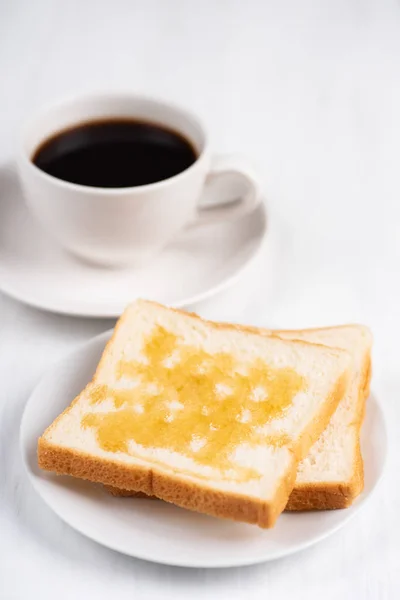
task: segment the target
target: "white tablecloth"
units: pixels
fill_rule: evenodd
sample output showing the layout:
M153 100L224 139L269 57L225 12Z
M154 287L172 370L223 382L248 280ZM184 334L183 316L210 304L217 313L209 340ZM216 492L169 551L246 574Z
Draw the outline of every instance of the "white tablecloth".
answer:
M398 342L400 323L400 6L393 1L321 1L205 0L89 1L14 0L0 3L0 219L2 165L15 157L18 129L24 117L44 103L84 90L122 88L163 96L195 109L207 123L215 150L244 152L259 168L272 217L274 248L259 264L251 292L239 303L238 296L251 288L241 285L204 309L207 314L271 326L293 327L357 321L370 325L376 337L374 385L386 412L391 444L385 480L364 510L340 532L307 551L274 563L239 569L210 571L169 568L128 558L94 544L63 524L36 495L23 472L18 446L18 429L23 407L35 382L54 361L76 345L111 326L111 322L68 318L39 312L0 295L0 598L9 599L134 598L226 598L389 599L400 597L399 453L400 383Z

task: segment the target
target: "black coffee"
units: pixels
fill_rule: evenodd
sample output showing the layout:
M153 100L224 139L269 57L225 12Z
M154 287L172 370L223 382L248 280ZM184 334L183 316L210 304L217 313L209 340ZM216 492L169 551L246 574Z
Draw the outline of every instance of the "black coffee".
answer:
M193 164L197 158L196 152L190 142L176 132L155 124L141 121L117 119L89 122L60 132L44 142L35 152L32 158L33 163L43 171L59 179L86 186L113 188L121 188L148 184L167 179L182 172Z

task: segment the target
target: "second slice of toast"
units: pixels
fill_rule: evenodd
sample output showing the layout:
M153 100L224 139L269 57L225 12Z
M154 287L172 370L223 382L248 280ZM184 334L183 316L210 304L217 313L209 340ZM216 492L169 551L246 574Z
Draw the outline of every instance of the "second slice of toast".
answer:
M45 431L38 444L38 463L44 469L158 497L188 509L270 527L284 508L295 481L297 466L326 427L346 388L352 363L350 355L345 351L307 343L265 336L226 325L216 324L145 301L137 301L126 310L105 350L93 380L62 415Z
M318 440L311 448L306 458L299 464L295 486L288 501L287 510L331 509L349 507L364 487L364 471L360 443L360 431L363 419L366 400L368 396L371 374L371 357L372 335L367 327L360 325L343 326L297 332L280 332L283 335L345 349L353 356L352 374L344 396L327 427Z

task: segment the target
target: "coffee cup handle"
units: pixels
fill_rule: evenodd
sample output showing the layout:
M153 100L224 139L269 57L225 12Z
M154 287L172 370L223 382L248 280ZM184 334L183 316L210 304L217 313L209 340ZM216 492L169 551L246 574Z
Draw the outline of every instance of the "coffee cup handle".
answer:
M213 157L211 167L206 179L204 193L199 201L197 216L194 220L194 225L199 225L222 221L236 220L254 211L261 201L260 187L256 177L251 168L240 155L224 155ZM216 201L210 200L209 196L217 196Z

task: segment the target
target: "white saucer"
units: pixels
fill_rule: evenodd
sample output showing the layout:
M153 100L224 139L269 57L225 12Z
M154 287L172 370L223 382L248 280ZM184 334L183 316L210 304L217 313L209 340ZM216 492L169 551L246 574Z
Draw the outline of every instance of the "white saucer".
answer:
M24 463L33 486L52 510L64 521L84 535L105 546L128 555L160 563L190 567L228 567L246 565L267 561L291 554L318 542L340 528L354 516L370 496L382 474L385 460L387 441L383 415L374 395L369 398L362 435L362 448L365 465L365 490L351 508L343 510L285 514L280 516L274 529L262 530L255 526L221 520L184 510L166 503L134 498L116 498L105 492L101 486L67 477L58 477L40 470L37 465L36 447L38 438L58 414L64 409L91 378L106 343L110 336L109 332L93 339L52 368L35 389L26 406L21 425L20 442Z
M78 260L64 251L40 229L28 212L23 201L18 181L13 169L3 167L0 172L0 290L21 301L41 309L73 315L96 317L115 317L120 315L127 304L139 296L179 307L191 305L212 295L234 282L259 251L266 234L266 213L263 204L254 213L234 223L224 223L188 229L149 264L142 268L110 269L98 267Z

